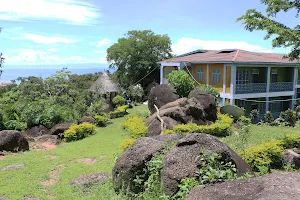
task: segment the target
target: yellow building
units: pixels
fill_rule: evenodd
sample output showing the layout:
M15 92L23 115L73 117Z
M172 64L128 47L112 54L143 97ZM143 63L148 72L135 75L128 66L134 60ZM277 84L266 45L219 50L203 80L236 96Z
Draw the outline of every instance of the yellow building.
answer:
M196 83L210 85L218 89L222 99L221 105L228 103L237 105L245 108L246 112L257 108L262 114L269 110L277 113L294 105L292 99L295 99L297 95L297 88L300 88L300 82L298 86L298 69L299 63L285 58L283 54L263 53L250 52L237 49L217 50L198 50L169 59L160 62L161 66L160 71L161 84L166 83L167 76L174 70L184 70L192 76Z

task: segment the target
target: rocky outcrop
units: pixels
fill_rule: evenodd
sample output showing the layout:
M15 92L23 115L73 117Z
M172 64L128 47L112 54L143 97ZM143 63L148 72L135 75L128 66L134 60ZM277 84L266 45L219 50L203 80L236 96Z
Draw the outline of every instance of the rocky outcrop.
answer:
M156 110L154 106L155 105L159 108L168 103L174 101L178 99L180 97L176 94L176 90L172 87L170 85L162 84L151 89L148 99L148 107L151 113L155 113L156 111Z
M0 132L0 151L9 151L13 152L20 151L25 151L29 150L29 145L28 140L18 131L8 130L4 130Z
M288 164L293 165L296 169L300 169L300 149L286 149L284 152L284 160L286 164Z
M184 200L298 200L300 195L300 173L286 172L275 172L262 177L241 180L229 181L205 187L201 186L194 187L189 193Z
M166 194L170 196L174 195L178 191L180 182L183 178L190 177L196 177L196 172L199 171L200 163L199 164L204 149L204 153L208 154L217 153L222 156L222 161L229 161L236 165L238 175L240 175L251 171L248 165L234 152L226 145L213 136L204 134L193 134L181 134L163 135L151 137L144 137L139 139L121 155L113 169L113 182L115 190L118 194L120 191L137 193L142 191L143 181L146 181L149 175L146 169L146 164L156 155L161 153L165 154L163 161L163 167L161 171L161 177L162 185ZM136 184L135 180L137 176L144 177L142 183ZM166 152L166 147L171 150Z
M164 166L162 172L162 181L165 193L170 196L174 195L178 190L178 186L180 182L183 178L190 177L196 177L196 172L199 171L200 160L203 155L203 149L205 154L210 154L215 153L221 155L224 162L231 162L236 165L237 175L241 175L247 172L251 171L250 167L233 151L225 144L217 139L215 136L204 134L187 134L186 136L177 142L176 146L167 153L164 158Z
M159 116L163 119L164 123L164 129L171 129L175 126L179 124L186 124L190 122L200 125L208 125L212 122L215 122L217 119L217 110L214 99L211 95L202 92L198 90L190 92L189 98L181 98L174 101L166 104L160 107L159 112ZM161 134L161 127L160 129L161 122L158 118L156 113L155 113L145 120L145 122L148 127L148 131L147 136L152 136Z
M58 124L53 127L52 127L50 131L51 135L59 135L64 133L64 131L65 131L74 123L61 123L59 124Z
M36 126L29 129L25 132L25 135L28 137L34 138L37 137L44 135L48 135L50 134L50 130L44 126L42 125L38 125L40 126Z
M93 124L95 124L95 119L93 117L87 116L83 116L79 121L78 123L80 124L86 122Z

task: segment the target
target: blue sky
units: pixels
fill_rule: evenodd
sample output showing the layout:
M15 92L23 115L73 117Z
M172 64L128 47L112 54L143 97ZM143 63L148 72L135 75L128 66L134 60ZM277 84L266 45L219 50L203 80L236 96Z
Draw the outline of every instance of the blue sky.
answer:
M129 30L137 30L150 29L159 34L168 34L172 41L172 48L174 53L179 54L198 49L213 49L236 48L252 51L284 53L288 53L288 49L272 49L270 41L263 40L264 33L260 31L251 33L244 30L243 25L235 20L250 8L256 8L262 12L266 8L260 4L260 0L243 1L239 0L184 0L147 0L143 1L137 0L118 1L110 0L14 0L0 0L0 26L4 28L0 36L1 42L0 51L7 57L6 65L33 65L78 64L95 63L101 65L107 65L106 58L106 49L120 38ZM293 15L279 14L278 19L293 27L299 22L299 18L295 18Z

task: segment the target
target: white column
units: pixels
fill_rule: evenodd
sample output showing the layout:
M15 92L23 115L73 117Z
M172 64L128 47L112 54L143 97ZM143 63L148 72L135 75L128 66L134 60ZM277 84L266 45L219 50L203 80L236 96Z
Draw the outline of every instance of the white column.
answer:
M230 105L234 105L235 102L233 101L236 99L230 98Z
M298 83L298 69L296 66L294 69L293 85L293 90L296 91L296 86Z
M268 93L270 90L270 86L271 80L270 75L271 77L271 68L272 67L268 66L267 75L267 85L266 92Z
M269 97L266 97L266 109L265 107L266 111L265 112L269 111Z
M222 99L222 106L225 106L226 102L225 100L227 99L223 98Z
M230 90L230 94L233 95L235 94L236 80L236 67L237 66L233 65L231 67L231 77Z
M208 87L209 83L209 64L207 64L206 71L206 84Z
M163 82L164 74L164 67L161 63L160 70L160 84L163 84L164 80Z
M226 91L226 65L224 65L223 74L223 92L225 95Z

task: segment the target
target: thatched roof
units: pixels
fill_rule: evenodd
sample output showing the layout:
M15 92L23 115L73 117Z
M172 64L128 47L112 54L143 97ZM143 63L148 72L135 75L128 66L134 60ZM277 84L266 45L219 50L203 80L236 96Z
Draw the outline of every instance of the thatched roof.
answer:
M89 91L96 92L102 94L114 92L120 92L120 90L116 83L112 80L106 72L104 72L93 84L89 89Z

